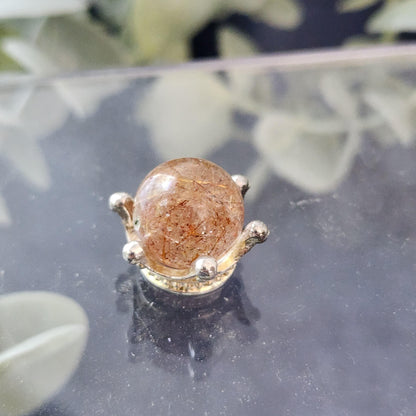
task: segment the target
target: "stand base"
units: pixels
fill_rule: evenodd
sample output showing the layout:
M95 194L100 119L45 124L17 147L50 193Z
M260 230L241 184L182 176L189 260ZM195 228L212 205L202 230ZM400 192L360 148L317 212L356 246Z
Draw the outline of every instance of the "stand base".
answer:
M184 280L167 278L154 272L153 272L146 268L140 269L140 271L145 280L154 286L162 290L172 293L190 296L204 295L215 291L222 287L231 276L235 270L236 264L235 264L225 272L216 276L213 280L201 281L196 277L191 278Z

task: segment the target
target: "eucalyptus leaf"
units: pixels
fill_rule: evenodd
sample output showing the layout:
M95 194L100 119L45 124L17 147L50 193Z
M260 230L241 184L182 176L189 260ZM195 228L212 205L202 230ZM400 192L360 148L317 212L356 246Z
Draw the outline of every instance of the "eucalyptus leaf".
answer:
M297 0L268 0L260 10L255 13L255 16L270 25L282 29L291 30L297 28L301 23L303 19L303 10Z
M364 97L365 102L370 106L384 119L387 124L396 135L399 142L405 145L408 145L416 139L416 124L414 121L414 116L410 102L406 99L409 98L393 91L387 90L384 91L379 89L377 90L370 90L365 92Z
M209 73L178 73L164 76L156 80L151 89L139 105L137 117L139 122L146 126L156 151L164 159L170 159L179 157L190 156L202 157L220 147L229 139L232 126L232 97L219 78Z
M250 184L250 191L245 196L245 201L250 202L255 201L264 189L271 175L271 169L269 165L264 162L263 158L259 158L255 163L251 165L249 169L245 174L246 177L249 178Z
M237 12L247 14L251 14L256 12L269 0L224 0L224 7L228 9L229 11L233 12Z
M124 88L128 83L127 79L116 78L112 78L103 83L101 83L90 80L70 80L72 79L56 81L54 85L57 92L65 102L68 108L79 117L86 117L94 114L101 103L103 99L118 92Z
M69 114L71 108L57 93L53 88L39 88L31 90L21 91L22 96L25 92L31 94L21 109L19 115L20 127L26 134L26 136L32 140L39 140L47 137L63 125ZM44 117L46 113L49 117ZM41 124L38 120L42 120Z
M380 2L380 0L341 0L337 2L336 7L337 11L341 13L350 12L354 12L363 10L372 6Z
M168 48L164 49L161 56L155 59L155 62L165 62L176 63L188 61L190 58L189 44L187 40L179 39L171 39L170 43Z
M111 22L112 24L120 26L124 25L129 11L131 0L100 0L94 4L98 7L101 15L103 15L105 19Z
M410 32L416 31L416 0L402 0L400 1L392 1L386 2L384 6L372 16L367 23L366 28L367 32L372 33L394 32L393 33L409 31Z
M303 124L302 117L281 112L275 112L265 116L259 120L254 132L254 142L257 149L274 172L305 191L312 193L320 193L332 191L347 174L351 166L353 160L359 149L360 138L355 128L351 128L347 135L320 135L312 134L307 131L307 126Z
M142 62L152 61L156 60L161 61L169 60L171 44L176 45L180 42L187 46L182 47L187 49L188 38L197 31L207 22L213 18L222 8L222 0L213 0L209 1L203 0L132 0L132 4L125 29L125 36L131 47L135 50L137 58Z
M8 56L5 54L0 50L0 71L5 71L16 70L20 69L20 66Z
M0 90L0 125L18 127L21 123L20 119L21 113L23 109L26 105L32 93L32 87L23 86L21 87L17 87L13 89L9 89L5 88ZM0 76L0 80L8 79L7 75L4 73ZM1 152L1 146L0 149Z
M0 71L8 71L19 70L20 68L19 64L15 61L9 56L0 49ZM1 36L0 39L2 38Z
M45 88L36 89L27 86L9 90L3 90L0 95L0 155L9 160L15 170L21 173L29 183L41 190L45 190L49 188L51 180L47 164L37 140L46 137L53 131L61 126L68 114L68 108L55 92L54 89ZM41 118L44 122L38 123ZM48 117L43 116L47 113Z
M71 17L58 17L47 19L38 32L35 42L31 42L17 38L8 38L3 40L2 45L4 52L21 65L25 69L36 74L44 75L65 71L91 69L112 66L129 65L131 61L129 56L121 45L104 33L102 29L86 19Z
M220 55L225 58L232 58L244 56L252 56L258 53L257 48L251 40L240 32L231 28L227 27L220 30L218 35ZM245 96L249 95L252 89L253 89L255 77L253 73L241 68L234 70L230 70L227 72L227 76L230 81L230 86L233 92L233 93Z
M84 10L88 7L89 1L87 0L35 0L1 0L0 5L0 19L19 18L23 17L28 18L75 13Z
M36 409L60 390L72 375L78 365L85 347L88 333L88 320L84 311L76 302L71 299L61 295L48 292L21 292L0 296L0 394L1 414L7 416L20 416Z
M40 190L45 190L49 188L51 183L51 178L47 164L38 143L25 134L25 132L17 128L5 128L0 126L0 133L4 138L2 152L19 172L33 185Z
M32 73L40 75L47 75L58 71L58 67L35 45L29 42L19 38L7 38L2 40L2 48L5 53L17 62L18 62L21 67Z
M10 213L7 207L6 202L2 195L0 193L0 226L9 226L12 222L11 218Z
M38 34L47 18L43 16L42 17L26 19L26 18L13 19L4 21L4 26L8 29L3 37L20 37L27 41L35 41Z
M321 77L319 84L320 84L320 89L322 96L328 105L337 113L344 118L350 120L356 118L357 110L357 103L346 83L342 78L342 74L328 73Z
M49 18L42 27L36 40L36 46L62 71L81 70L124 65L130 65L132 62L130 56L120 43L115 39L106 34L103 29L86 18L80 18L69 16L63 16L61 17Z
M68 59L74 64L78 65L80 69L86 69L89 65L90 56L85 62L79 55L76 62L72 62L72 58L67 56L64 52L56 52L66 58L60 58L54 54L53 47L49 48L44 45L36 45L17 38L11 38L3 40L3 47L5 51L22 65L26 70L39 75L44 75L56 73L62 70L67 70L70 64L64 69L64 64L61 59ZM77 115L83 117L93 113L104 98L121 90L127 84L126 80L117 79L101 84L95 84L89 80L84 82L76 80L67 79L54 82L55 90L62 98L66 102L68 107ZM88 82L88 88L85 87L85 82ZM61 63L56 61L60 59Z
M220 30L218 34L220 55L226 58L233 58L238 57L251 56L257 54L258 50L255 45L253 41L239 31L230 27L225 27Z

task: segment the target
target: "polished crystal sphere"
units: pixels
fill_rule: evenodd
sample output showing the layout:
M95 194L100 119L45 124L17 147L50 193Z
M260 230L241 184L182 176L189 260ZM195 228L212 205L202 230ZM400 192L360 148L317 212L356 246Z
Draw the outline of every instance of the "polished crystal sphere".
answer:
M138 189L134 203L133 221L148 265L154 272L176 276L187 275L193 263L199 256L211 256L218 260L230 249L242 231L244 220L244 208L241 190L226 171L217 165L207 160L192 158L183 158L166 162L158 166L148 174Z

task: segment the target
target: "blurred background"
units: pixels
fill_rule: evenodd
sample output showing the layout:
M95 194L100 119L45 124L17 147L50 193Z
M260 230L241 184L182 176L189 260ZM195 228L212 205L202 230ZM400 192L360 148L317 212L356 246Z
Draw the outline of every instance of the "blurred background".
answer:
M3 0L0 5L0 39L1 43L0 66L1 71L22 70L39 74L116 66L147 65L158 63L174 63L204 58L244 56L312 48L373 45L414 39L416 28L416 2L412 0L320 0L316 1L296 0L77 0L45 0L34 2L27 0Z

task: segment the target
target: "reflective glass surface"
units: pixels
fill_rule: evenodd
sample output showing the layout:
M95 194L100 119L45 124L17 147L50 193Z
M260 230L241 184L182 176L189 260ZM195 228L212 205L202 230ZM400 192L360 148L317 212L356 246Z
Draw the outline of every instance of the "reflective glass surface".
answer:
M415 383L416 365L416 146L416 47L409 46L383 49L289 55L228 62L208 62L172 68L93 72L41 80L3 77L0 88L0 304L13 291L51 291L73 298L85 311L90 325L86 348L69 381L53 395L46 395L40 408L32 410L32 416L131 415L268 415L307 416L411 415L416 407ZM137 270L122 259L121 251L126 239L119 218L108 209L108 196L120 190L134 195L144 175L162 161L185 156L203 157L220 165L231 174L246 174L252 183L246 197L246 223L257 218L270 226L270 238L245 256L217 298L192 308L156 302ZM3 339L25 317L25 302L21 314L0 317L0 364ZM21 376L5 378L0 365L0 383L21 383ZM34 390L49 379L34 374Z

